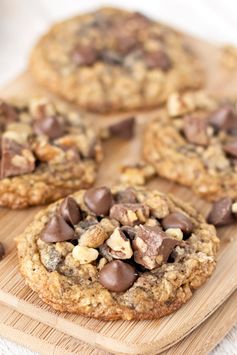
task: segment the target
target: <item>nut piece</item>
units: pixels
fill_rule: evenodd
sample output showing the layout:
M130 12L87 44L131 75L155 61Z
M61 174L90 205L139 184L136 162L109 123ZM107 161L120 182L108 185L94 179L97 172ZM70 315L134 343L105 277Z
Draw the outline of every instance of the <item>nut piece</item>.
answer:
M164 232L167 234L171 237L172 237L178 240L182 240L183 238L183 233L181 229L179 228L169 228Z
M96 249L90 248L83 246L78 245L76 246L75 246L72 252L72 254L73 258L77 260L81 264L86 264L91 262L97 259L99 253Z
M108 236L105 230L98 224L94 225L93 225L86 230L80 237L79 241L78 241L80 246L84 246L92 248L96 248L103 244L104 242L108 237Z
M107 260L105 257L103 257L99 260L98 264L97 269L100 270L106 265L108 261Z
M231 207L232 212L233 214L237 214L237 202L234 202Z
M120 228L116 228L112 234L106 242L107 246L112 249L108 251L111 255L111 256L117 259L129 259L132 257L133 253L129 239L127 239L125 235Z
M174 117L183 115L194 110L195 106L194 98L190 95L181 95L177 93L174 93L168 98L167 103L167 109L170 116Z
M144 204L137 203L135 204L115 204L110 210L110 218L114 219L118 221L123 225L132 226L137 225L135 224L145 223L146 221L149 217L150 212L149 207Z
M140 225L136 227L136 235L132 243L134 251L134 260L139 264L150 270L160 266L167 261L169 256L175 247L175 246L180 245L180 241L169 237L165 232L161 231L159 227L149 227Z

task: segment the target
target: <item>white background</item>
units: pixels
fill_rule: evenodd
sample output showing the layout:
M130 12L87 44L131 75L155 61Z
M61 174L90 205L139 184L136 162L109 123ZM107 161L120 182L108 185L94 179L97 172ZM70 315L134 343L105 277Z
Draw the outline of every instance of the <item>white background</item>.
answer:
M119 6L130 9L135 9L143 12L148 15L174 25L179 28L202 38L219 43L227 43L237 44L237 0L146 0L142 1L128 0L110 0L106 1L92 0L83 1L77 0L0 0L0 86L12 79L26 66L29 52L37 37L44 32L51 23L78 12L86 11L104 5L108 5ZM213 355L233 355L237 354L237 326L213 352ZM7 355L30 354L26 350L0 338L0 355Z

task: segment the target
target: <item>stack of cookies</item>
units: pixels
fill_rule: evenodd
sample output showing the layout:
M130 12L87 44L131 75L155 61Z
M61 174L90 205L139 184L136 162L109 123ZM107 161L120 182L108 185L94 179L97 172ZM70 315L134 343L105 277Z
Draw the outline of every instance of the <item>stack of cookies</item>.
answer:
M237 103L225 97L217 99L201 90L205 82L205 74L198 56L180 33L139 13L110 8L104 8L93 12L71 18L54 26L39 41L33 50L30 60L31 73L40 84L62 98L53 100L46 97L30 98L24 102L0 101L1 157L0 205L12 208L20 208L52 203L40 212L17 240L20 270L28 285L47 303L55 309L107 320L156 319L175 311L191 298L194 290L201 286L214 271L219 244L215 227L231 224L237 219ZM103 148L103 139L112 139L115 135L128 139L140 140L142 148L140 166L124 168L123 183L109 188L107 180L99 187L93 187L103 156L113 154L116 165L116 154ZM214 203L207 220L191 205L173 196L138 184L152 177L159 176L192 189L193 193ZM147 118L142 130L142 136L133 137L136 120L133 116L108 126L106 132L95 128L91 111L103 114L156 108L154 118Z

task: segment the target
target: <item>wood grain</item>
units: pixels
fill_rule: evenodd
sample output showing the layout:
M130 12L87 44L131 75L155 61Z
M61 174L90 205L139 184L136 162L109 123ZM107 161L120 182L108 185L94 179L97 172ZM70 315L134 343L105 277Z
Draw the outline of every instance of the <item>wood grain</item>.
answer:
M208 318L234 291L237 287L237 241L236 237L237 227L224 228L219 230L219 234L222 240L221 250L217 268L210 280L200 289L196 291L192 299L177 312L161 320L153 321L127 322L123 321L113 322L104 322L68 314L61 314L52 310L46 305L26 286L18 271L16 252L12 243L12 239L21 232L33 217L38 208L25 211L9 211L1 208L0 214L1 224L0 237L7 246L7 256L0 265L0 301L21 313L80 340L87 342L92 346L116 353L137 354L155 354L163 351L181 340ZM112 184L118 180L120 165L129 159L135 161L139 155L139 140L126 143L116 139L105 144L106 157L101 167L97 184ZM219 76L215 74L218 70L219 50L213 46L202 42L191 40L200 55L211 70L208 73L207 88L220 95L224 91L232 95L236 95L237 91L234 84L236 80L233 75L220 69ZM150 187L156 187L166 192L171 192L189 202L205 214L209 208L208 204L199 199L189 190L160 179L151 182ZM40 93L42 90L35 83L27 72L2 92L5 97ZM97 117L95 122L99 125L108 124L111 120L120 118L120 115L111 117ZM138 115L141 129L143 120L158 112L154 111L148 114L144 112Z

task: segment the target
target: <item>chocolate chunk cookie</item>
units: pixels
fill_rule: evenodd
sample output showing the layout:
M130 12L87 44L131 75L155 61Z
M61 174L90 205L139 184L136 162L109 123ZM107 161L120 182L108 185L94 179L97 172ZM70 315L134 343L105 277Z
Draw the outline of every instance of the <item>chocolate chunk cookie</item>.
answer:
M160 23L154 21L137 12L129 12L112 8L103 8L94 12L74 17L53 26L39 41L32 53L30 61L30 67L33 74L38 81L52 91L86 109L101 112L125 110L142 109L154 107L165 101L168 95L175 90L180 90L199 87L203 82L203 74L195 54L191 50L180 33Z
M160 112L155 120L147 124L145 129L143 149L144 157L146 161L153 165L158 175L192 188L195 193L208 200L213 201L226 196L237 199L237 117L236 102L228 100L218 100L213 98L202 92L194 92L181 95L175 93L170 96L167 102L167 109Z
M96 135L92 130L88 128L78 112L72 112L60 102L54 103L45 98L37 98L16 104L0 100L0 199L0 205L12 208L20 208L52 202L78 189L91 186L95 179L97 166L102 157L101 147Z
M214 226L207 224L202 216L189 205L171 196L163 194L155 190L149 191L142 188L125 187L121 186L110 189L106 187L93 188L89 190L81 190L63 200L58 201L39 213L17 241L20 269L28 285L47 303L55 309L107 320L126 319L150 319L159 318L173 312L190 299L194 290L202 285L212 273L215 267L219 243Z

